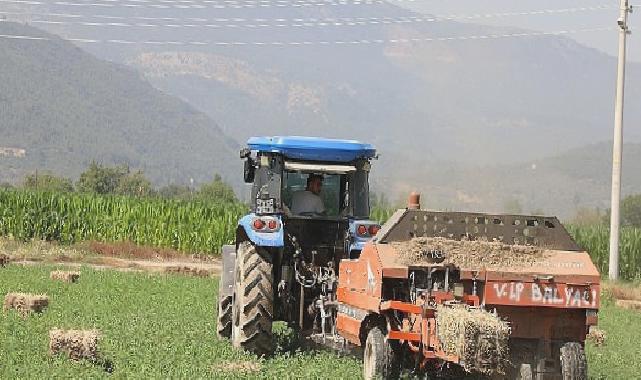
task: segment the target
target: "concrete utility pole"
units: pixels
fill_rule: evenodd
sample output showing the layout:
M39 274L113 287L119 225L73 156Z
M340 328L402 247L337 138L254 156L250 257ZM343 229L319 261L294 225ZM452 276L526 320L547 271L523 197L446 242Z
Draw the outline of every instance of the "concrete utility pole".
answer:
M617 21L620 28L619 35L618 68L616 90L615 113L614 139L613 144L611 208L610 235L609 268L609 278L617 281L619 273L619 236L620 218L621 174L622 150L623 139L622 134L623 125L624 93L626 50L626 40L627 36L630 32L628 26L628 15L632 10L629 4L629 0L620 0L620 15Z

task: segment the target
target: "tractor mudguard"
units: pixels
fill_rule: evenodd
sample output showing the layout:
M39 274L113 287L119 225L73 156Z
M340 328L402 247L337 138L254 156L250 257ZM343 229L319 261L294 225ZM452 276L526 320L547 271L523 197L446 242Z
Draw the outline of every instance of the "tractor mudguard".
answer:
M236 249L234 245L222 245L222 267L221 276L220 280L219 287L220 298L233 295L234 277L235 269Z
M242 226L247 236L252 243L257 246L272 247L284 247L284 229L281 217L276 215L269 217L278 219L279 227L276 231L270 232L261 232L257 231L252 228L252 223L258 216L252 213L241 218L238 223L240 227Z

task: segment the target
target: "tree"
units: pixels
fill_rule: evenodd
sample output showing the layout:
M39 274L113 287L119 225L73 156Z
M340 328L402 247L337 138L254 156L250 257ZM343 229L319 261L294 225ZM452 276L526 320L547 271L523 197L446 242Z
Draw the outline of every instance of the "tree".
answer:
M108 167L92 162L87 170L81 174L77 186L78 191L83 192L87 192L101 194L114 194L122 178L129 173L129 168L125 165L112 167Z
M38 173L27 175L24 180L22 187L26 189L62 192L73 192L74 188L71 179L56 176L47 172L45 173Z
M140 170L132 173L127 165L120 165L112 167L105 166L92 162L87 170L81 174L77 186L78 191L102 194L115 194L133 196L147 196L153 194L153 188L151 183Z
M148 196L152 194L153 190L151 182L147 179L141 171L138 171L134 173L130 173L121 177L115 191L116 194L132 196Z
M187 200L192 198L194 191L191 187L184 185L170 184L159 189L157 193L160 197L172 199L176 199Z
M197 197L204 200L216 200L229 202L233 202L238 201L232 188L232 187L223 181L220 175L216 174L212 182L203 184L200 188L197 194Z

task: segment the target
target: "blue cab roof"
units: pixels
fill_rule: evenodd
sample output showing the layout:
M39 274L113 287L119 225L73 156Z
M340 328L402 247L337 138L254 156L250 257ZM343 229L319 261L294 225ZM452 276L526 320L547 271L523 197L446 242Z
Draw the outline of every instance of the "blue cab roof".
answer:
M251 137L247 142L249 148L255 151L277 153L281 154L288 158L304 160L317 161L350 162L360 158L373 158L376 154L376 150L372 145L353 140L330 139L314 137L288 136L273 136L269 137Z

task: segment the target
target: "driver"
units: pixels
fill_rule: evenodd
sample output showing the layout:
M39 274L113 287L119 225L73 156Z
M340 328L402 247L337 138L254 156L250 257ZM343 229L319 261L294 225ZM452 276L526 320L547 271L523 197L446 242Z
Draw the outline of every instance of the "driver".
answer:
M295 192L292 197L292 202L291 213L295 215L315 214L320 215L324 215L326 210L320 195L323 179L322 175L316 174L310 174L307 179L306 190Z

